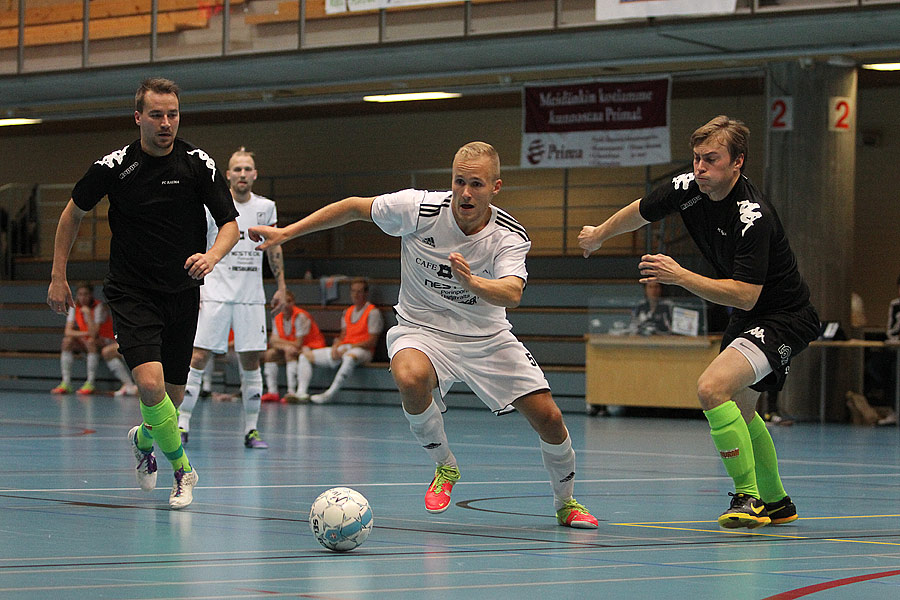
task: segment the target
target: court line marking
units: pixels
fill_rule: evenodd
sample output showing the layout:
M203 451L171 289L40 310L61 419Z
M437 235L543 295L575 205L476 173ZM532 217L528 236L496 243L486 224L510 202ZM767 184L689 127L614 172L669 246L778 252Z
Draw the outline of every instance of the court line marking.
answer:
M711 524L716 523L711 521L671 521L667 522L656 522L606 523L609 525L616 526L699 532L718 534L735 534L739 535L772 538L820 541L895 546L900 546L900 542L887 542L868 540L833 538L822 538L804 535L775 534L752 531L745 531L733 529L707 529L684 527L676 527L672 525ZM890 518L899 518L900 514L891 515L857 515L822 517L803 517L802 520L844 520Z

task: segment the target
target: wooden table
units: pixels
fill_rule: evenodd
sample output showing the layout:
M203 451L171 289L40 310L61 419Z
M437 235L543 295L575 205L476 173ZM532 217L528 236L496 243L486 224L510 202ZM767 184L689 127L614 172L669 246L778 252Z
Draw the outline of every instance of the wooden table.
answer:
M711 336L690 337L674 335L640 336L630 335L624 336L589 334L586 338L586 400L589 405L617 405L700 409L697 393L697 382L701 373L718 354L721 337Z

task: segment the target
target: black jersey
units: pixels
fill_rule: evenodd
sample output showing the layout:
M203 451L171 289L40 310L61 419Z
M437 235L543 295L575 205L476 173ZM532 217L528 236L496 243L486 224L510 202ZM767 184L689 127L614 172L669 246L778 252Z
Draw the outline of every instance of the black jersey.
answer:
M745 314L754 315L796 310L808 304L810 293L798 270L796 261L777 213L753 184L742 175L726 198L721 201L713 201L699 189L691 172L674 177L672 182L658 187L641 200L639 207L642 218L652 222L657 221L674 212L679 211L688 231L704 257L721 277L763 286L756 305Z
M109 223L112 234L110 245L109 278L113 282L167 292L174 292L200 285L202 281L192 279L183 265L189 256L206 251L207 223L204 208L206 204L219 227L238 217L227 183L210 157L203 151L176 137L171 153L162 157L154 157L143 152L139 140L96 161L76 185L72 193L75 204L84 211L91 210L106 194L109 199Z

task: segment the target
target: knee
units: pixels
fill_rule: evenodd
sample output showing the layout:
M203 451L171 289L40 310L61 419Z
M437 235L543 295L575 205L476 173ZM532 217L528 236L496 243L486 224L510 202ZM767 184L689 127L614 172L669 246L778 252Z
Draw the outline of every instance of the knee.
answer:
M726 391L726 387L723 382L704 373L698 381L697 388L698 399L703 410L710 410L726 402L731 399L730 394Z
M434 386L430 374L426 371L414 365L400 365L391 367L391 372L398 389L403 397L422 397L426 396L430 397L431 391Z
M162 399L166 393L165 384L157 378L140 373L133 373L135 382L139 389L141 398L145 405L152 406L151 402L157 401L157 399Z
M194 348L192 354L190 366L196 369L201 369L205 368L207 361L209 357L209 352L205 350L197 348Z

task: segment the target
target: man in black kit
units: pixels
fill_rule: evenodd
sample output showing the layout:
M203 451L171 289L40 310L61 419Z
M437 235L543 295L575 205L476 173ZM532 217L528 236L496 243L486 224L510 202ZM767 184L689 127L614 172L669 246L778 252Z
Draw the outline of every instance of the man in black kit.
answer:
M73 189L72 197L61 214L56 234L52 272L47 301L52 310L62 313L75 304L66 276L68 256L83 218L106 194L110 202L108 215L111 232L109 267L103 291L112 313L117 342L140 391L142 424L129 430L128 441L137 461L137 481L144 491L155 489L157 474L153 447L154 439L173 466L175 481L168 501L172 509L188 507L198 477L182 448L175 407L182 402L189 366L199 307L199 285L238 240L237 214L227 184L211 158L203 151L176 137L179 123L179 89L173 81L154 77L141 83L135 97L135 121L140 129L140 139L96 161ZM207 250L205 204L220 228L214 244Z
M756 528L770 523L781 524L797 520L797 510L781 484L774 445L761 417L755 411L759 392L781 390L793 356L805 349L818 335L820 323L780 221L773 207L743 174L748 150L749 129L741 122L720 115L692 133L693 172L680 175L617 212L599 227L585 226L577 238L586 258L606 240L678 212L691 236L718 276L714 280L689 271L665 254L644 255L639 264L642 283L657 282L680 286L713 303L734 307L718 354L698 380L698 398L711 427L711 436L736 487L729 508L717 520L723 528Z

